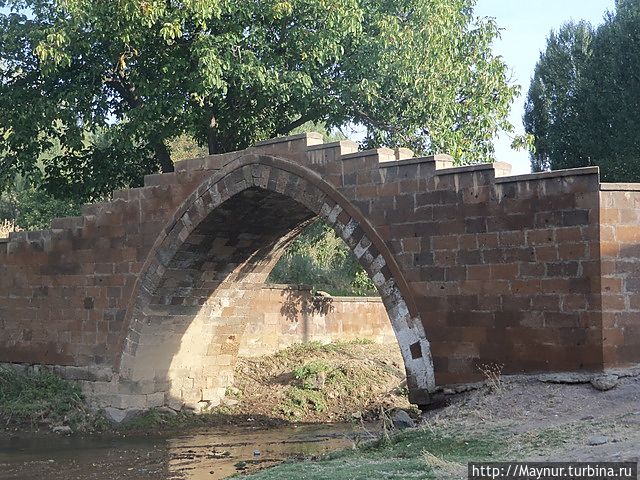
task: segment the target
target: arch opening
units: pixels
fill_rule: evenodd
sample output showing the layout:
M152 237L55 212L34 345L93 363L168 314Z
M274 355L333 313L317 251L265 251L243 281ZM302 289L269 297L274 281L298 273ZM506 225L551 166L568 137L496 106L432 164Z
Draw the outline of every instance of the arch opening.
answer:
M184 204L155 246L146 263L128 311L129 330L124 343L119 366L119 394L131 397L125 404L141 408L168 405L176 408L184 404L202 407L219 404L232 380L241 338L250 319L252 301L288 244L311 222L318 217L326 221L346 243L372 279L382 298L403 356L413 403L427 403L422 399L435 386L429 346L420 319L413 315L392 271L390 253L383 250L370 225L350 213L346 200L314 174L288 161L271 157L249 155L240 159L204 182Z

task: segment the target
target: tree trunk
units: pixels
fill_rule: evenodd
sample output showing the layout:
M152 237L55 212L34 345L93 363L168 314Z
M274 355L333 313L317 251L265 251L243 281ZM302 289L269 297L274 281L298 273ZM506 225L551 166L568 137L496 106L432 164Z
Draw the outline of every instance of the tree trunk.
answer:
M174 165L171 159L170 153L168 149L163 140L159 140L155 142L154 149L155 155L161 167L162 173L169 173L174 172Z

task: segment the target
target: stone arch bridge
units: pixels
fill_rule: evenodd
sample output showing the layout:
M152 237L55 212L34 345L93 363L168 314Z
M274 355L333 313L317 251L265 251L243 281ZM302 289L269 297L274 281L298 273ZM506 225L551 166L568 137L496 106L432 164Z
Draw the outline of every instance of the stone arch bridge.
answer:
M0 363L40 365L80 382L94 405L126 409L185 404L216 405L231 381L240 340L252 316L252 301L288 243L312 220L320 216L343 238L372 279L381 295L405 362L411 401L424 406L437 386L478 380L480 364L503 363L505 373L598 370L640 363L640 185L600 184L597 167L509 177L510 165L499 163L454 168L448 155L415 158L409 149L359 151L352 141L323 144L320 134L311 133L266 141L246 150L178 162L175 173L146 176L144 187L117 191L110 202L86 205L80 217L54 219L50 230L14 233L0 243Z

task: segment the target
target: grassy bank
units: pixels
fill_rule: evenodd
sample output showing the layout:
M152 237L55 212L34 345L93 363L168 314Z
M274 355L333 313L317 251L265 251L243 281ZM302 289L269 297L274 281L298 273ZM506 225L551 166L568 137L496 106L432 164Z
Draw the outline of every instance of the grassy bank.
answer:
M315 461L289 462L247 477L254 480L281 480L294 479L318 480L330 478L333 480L418 479L465 478L467 462L475 460L497 460L508 453L508 443L498 430L477 436L471 436L459 431L426 428L402 432L355 449L338 452Z
M234 386L230 386L222 404L202 414L196 415L187 410L178 412L168 409L152 409L137 416L123 425L112 426L101 413L89 409L78 384L45 371L27 373L4 367L0 368L0 429L45 430L67 425L73 432L86 433L104 432L143 433L157 433L224 425L247 425L265 427L290 423L350 421L375 418L382 408L387 409L397 407L410 408L403 385L404 375L400 353L395 349L365 341L324 344L317 342L297 344L272 355L239 360L236 370Z
M515 461L530 458L541 452L557 449L572 441L580 441L588 430L575 424L561 429L554 427L525 432L515 432L509 423L494 422L484 427L478 425L471 427L466 422L452 422L427 425L416 429L393 433L370 443L317 458L303 461L289 461L277 466L243 478L254 480L351 480L436 479L467 479L467 462Z
M107 422L101 415L90 412L85 406L84 397L78 384L61 378L49 372L44 371L27 374L7 367L0 367L0 417L2 428L27 428L52 427L65 425L70 427L74 430L91 431L101 431L107 428Z
M419 479L467 479L467 463L473 461L595 462L612 461L639 462L640 442L640 412L638 408L638 394L640 390L640 376L630 376L621 380L617 387L608 391L600 391L587 384L546 384L535 380L501 381L492 388L487 387L458 396L448 406L426 413L419 428L390 434L374 442L324 456L297 461L290 461L246 477L251 480L368 480Z

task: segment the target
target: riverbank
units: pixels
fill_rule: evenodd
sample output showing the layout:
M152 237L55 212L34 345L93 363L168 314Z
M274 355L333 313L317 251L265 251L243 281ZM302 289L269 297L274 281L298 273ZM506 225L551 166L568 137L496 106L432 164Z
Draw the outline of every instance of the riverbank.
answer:
M549 384L536 380L500 381L495 389L487 387L453 397L449 406L426 413L419 428L394 434L358 448L345 450L302 462L288 462L248 477L252 480L359 480L416 479L467 479L467 462L474 461L616 461L638 462L640 453L640 376L620 378L616 387L606 391L595 390L590 384Z
M404 370L401 356L397 348L364 341L326 343L312 342L294 345L275 354L260 357L240 359L236 368L234 384L227 389L227 394L222 404L198 415L187 409L176 411L166 407L145 412L120 425L109 422L103 412L90 410L84 403L82 394L77 384L62 379L46 371L27 374L6 368L0 369L0 421L4 432L41 432L52 431L62 434L139 435L230 426L259 427L263 428L302 423L355 422L376 420L382 412L400 408L411 410L404 381Z
M0 479L54 478L63 470L66 478L81 480L150 478L195 480L225 478L233 473L252 474L247 479L260 480L334 480L433 479L466 478L466 464L470 461L637 461L640 450L640 378L638 370L596 379L584 374L562 374L537 377L492 377L490 382L476 389L444 396L446 404L421 415L417 429L394 431L389 419L389 411L406 405L400 365L383 347L360 342L345 344L301 344L271 356L240 361L235 381L222 405L203 415L153 410L122 426L113 427L83 407L79 390L71 383L45 375L15 384L1 376L0 411L10 406L12 417L2 416L10 425L0 438ZM55 421L71 425L74 418L80 419L72 434L50 432ZM32 422L17 422L20 408ZM48 432L44 437L32 433L38 430ZM333 418L343 423L323 424Z
M544 383L533 379L501 379L491 387L486 387L449 397L450 405L425 413L418 428L401 431L390 431L388 420L368 423L297 425L276 426L268 429L236 426L170 434L138 436L127 435L117 438L63 436L53 443L50 438L35 443L29 438L0 439L0 480L18 480L61 477L78 480L127 479L216 480L238 473L248 480L313 480L464 479L468 461L637 461L640 450L640 377L619 378L615 387L607 391L596 390L589 384Z

